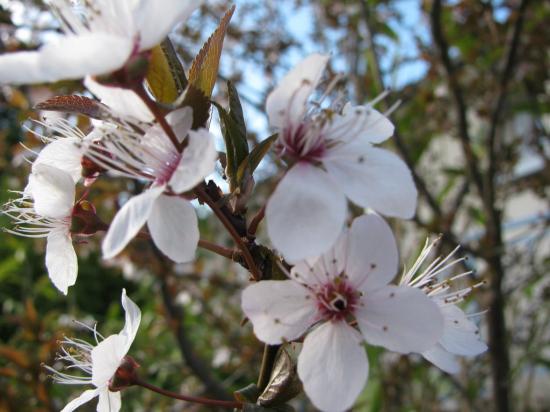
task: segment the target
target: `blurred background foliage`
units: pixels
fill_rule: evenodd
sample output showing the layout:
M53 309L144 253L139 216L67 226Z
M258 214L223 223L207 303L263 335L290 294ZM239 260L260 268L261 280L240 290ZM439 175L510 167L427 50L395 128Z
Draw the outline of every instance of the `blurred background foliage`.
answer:
M550 409L550 306L548 207L550 101L548 73L550 4L539 0L347 0L331 1L287 0L236 0L237 9L225 42L219 79L235 81L243 102L251 145L269 136L263 106L268 92L288 69L311 51L331 53L331 74L343 73L342 92L355 103L364 103L390 87L393 93L378 105L383 110L399 99L402 104L392 116L397 126L395 139L388 144L413 168L420 194L418 214L411 222L395 224L404 264L411 263L428 234L443 234L439 253L449 252L459 242L476 272L467 282L488 281L465 305L469 312L484 312L478 317L491 350L486 355L464 360L462 372L452 377L414 356L398 356L369 347L371 366L369 382L354 411L541 411ZM142 326L130 354L140 363L143 377L167 389L222 398L256 380L263 348L252 335L250 325L240 326L239 292L248 279L241 267L202 250L193 264L172 266L145 240L135 240L116 261L103 262L97 252L101 236L78 240L79 280L65 299L49 283L44 266L44 242L2 234L0 244L0 411L55 411L76 394L73 388L52 384L41 364L55 365L56 342L65 335L92 339L91 334L72 320L98 324L101 334L117 333L124 319L119 302L123 286L143 311ZM49 86L0 87L0 202L15 197L11 190L23 190L29 169L27 148L40 148L41 142L28 129L43 133L40 125L28 120L56 114L32 111L33 105L53 95L83 92L80 82L61 82ZM0 0L0 52L34 49L59 29L41 2ZM186 68L230 5L227 1L211 0L171 37ZM106 220L136 187L132 182L109 179L98 180L89 196ZM123 394L123 410L150 411L202 410L132 387ZM267 159L255 175L256 184L250 216L264 203L280 169L278 159ZM202 237L233 248L233 243L206 209L199 208ZM215 99L223 105L227 90L221 81L215 90ZM298 411L311 410L303 396L293 403ZM85 129L89 126L85 119L71 119ZM213 115L212 128L216 134L217 118ZM0 226L10 226L2 215ZM81 410L95 410L91 403Z

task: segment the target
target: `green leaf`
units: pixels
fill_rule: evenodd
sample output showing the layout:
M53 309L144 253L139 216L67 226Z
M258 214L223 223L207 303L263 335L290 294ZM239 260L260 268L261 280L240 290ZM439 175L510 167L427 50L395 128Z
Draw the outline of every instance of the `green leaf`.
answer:
M248 156L249 152L248 143L246 138L246 134L242 134L242 128L234 118L222 107L218 103L212 102L218 111L220 118L221 129L224 139L226 147L226 175L228 176L231 190L232 191L239 187L241 180L237 179L237 173L238 167Z
M152 93L158 102L168 104L176 100L179 94L176 81L167 57L166 56L161 45L156 45L151 51L151 56L147 73L146 78L147 83Z
M251 174L255 171L261 161L265 156L273 143L277 138L279 134L275 134L260 142L243 161L239 166L237 172L237 181L241 181L245 175L248 170Z
M184 68L178 57L175 49L171 40L167 37L160 45L169 66L175 82L178 94L181 95L185 90L188 84L188 81L185 72Z
M218 73L219 65L223 43L228 26L235 9L234 5L225 14L217 28L204 45L193 61L189 74L189 82L203 92L208 97L210 97L215 84Z
M193 111L193 120L192 129L195 130L206 125L210 115L210 102L208 98L202 91L191 84L189 84L185 93L185 97L184 98L181 106L188 106L192 107Z
M240 135L246 137L247 133L246 128L242 107L238 93L232 82L228 80L227 84L229 101L229 114L236 124L238 128Z

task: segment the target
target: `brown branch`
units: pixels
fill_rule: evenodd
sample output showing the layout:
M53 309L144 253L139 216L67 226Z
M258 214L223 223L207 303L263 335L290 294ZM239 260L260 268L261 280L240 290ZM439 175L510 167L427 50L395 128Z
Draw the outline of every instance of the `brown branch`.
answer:
M264 218L265 216L266 205L264 204L254 217L252 218L248 228L248 234L254 236L256 233L259 225Z
M200 184L194 190L198 200L208 205L235 241L237 244L243 255L246 265L252 276L257 281L261 279L261 274L258 269L251 254L249 249L232 223L219 206L210 196L205 189L204 184Z
M472 148L471 140L467 118L467 113L465 101L461 86L458 81L456 71L449 55L449 45L442 30L441 21L441 15L442 7L441 0L434 0L431 12L431 24L433 40L439 51L441 61L445 70L450 89L455 103L456 112L458 123L458 135L466 161L468 172L480 195L483 197L483 181L481 173L478 166L479 162Z
M505 275L505 271L501 257L504 246L502 236L501 213L496 204L496 187L497 161L499 149L497 138L497 132L515 62L526 11L528 0L522 0L518 12L508 50L504 67L500 77L498 94L492 114L487 142L488 160L488 166L484 181L485 191L482 195L485 211L487 215L487 228L486 239L488 252L486 258L489 264L492 276L490 286L491 292L490 307L488 315L489 323L489 348L491 359L495 407L500 411L506 412L510 410L510 363L507 342L505 312L505 300L502 283Z
M198 243L198 247L212 252L229 259L231 260L235 260L235 252L232 250L216 244L202 239L200 239Z

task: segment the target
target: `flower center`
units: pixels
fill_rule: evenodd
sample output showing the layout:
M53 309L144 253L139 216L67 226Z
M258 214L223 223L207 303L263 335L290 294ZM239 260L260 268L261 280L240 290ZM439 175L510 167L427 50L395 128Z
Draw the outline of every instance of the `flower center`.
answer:
M181 154L177 152L173 152L168 155L165 160L160 166L156 172L156 176L155 183L160 184L164 184L169 182L173 174L178 167L181 156Z
M323 285L316 295L317 299L317 305L320 316L325 320L342 320L353 314L359 299L359 294L354 288L341 278L336 278L333 282Z
M320 128L312 121L305 121L296 126L285 128L280 137L277 148L281 156L287 156L294 160L299 160L313 162L317 162L321 160L326 150L326 142Z

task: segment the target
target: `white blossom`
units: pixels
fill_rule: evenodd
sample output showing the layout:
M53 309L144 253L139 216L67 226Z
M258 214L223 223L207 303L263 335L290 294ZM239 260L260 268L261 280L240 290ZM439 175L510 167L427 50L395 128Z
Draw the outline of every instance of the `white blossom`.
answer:
M29 183L24 192L32 195L32 190L33 174L41 164L45 164L65 172L70 175L75 184L81 180L82 176L82 158L84 151L84 143L90 142L96 138L95 134L85 135L81 130L70 123L67 119L60 118L50 122L46 120L35 122L37 126L42 127L48 131L48 135L41 134L34 130L30 131L46 144L39 152L29 149L32 154L36 156L32 163L31 175L29 177Z
M92 385L96 388L86 390L78 397L68 403L60 412L70 412L98 396L97 412L116 412L120 410L121 404L120 391L110 391L109 386L114 375L124 359L134 340L138 330L141 319L141 312L137 305L126 295L126 291L123 289L121 298L122 306L125 311L125 325L121 332L104 338L93 328L96 346L83 340L66 338L61 342L63 345L59 359L70 364L67 369L80 372L84 375L75 375L59 371L47 366L46 368L53 373L53 378L57 383L72 385Z
M397 270L398 254L394 237L387 223L376 214L369 214L355 219L349 231L344 232L330 250L315 261L301 261L292 268L289 281L261 281L246 288L242 296L242 309L252 324L257 337L265 343L276 344L297 339L307 332L298 361L298 372L306 393L316 407L324 411L342 411L351 407L364 386L368 376L368 362L362 341L401 353L422 352L434 345L442 335L443 320L437 305L417 288L389 285Z
M57 288L66 295L69 287L75 284L78 270L77 257L72 243L71 228L75 194L75 185L71 176L66 172L44 163L40 163L33 167L33 172L30 177L31 194L21 193L21 198L10 202L5 205L3 213L12 219L14 225L13 229L5 229L7 232L26 237L37 238L45 237L47 241L46 252L46 265L50 279Z
M122 67L132 54L148 50L161 42L177 23L186 20L193 10L200 6L203 0L94 0L78 3L77 7L72 0L49 0L48 3L52 11L57 17L64 34L56 39L45 44L37 51L26 51L3 54L0 58L0 84L16 84L52 82L64 79L75 79L112 72Z
M410 172L404 162L391 152L372 146L386 140L393 134L394 126L384 115L372 108L374 102L365 106L352 107L348 104L341 113L331 110L315 110L320 105L306 104L319 82L328 60L327 56L313 54L305 59L289 72L267 98L266 108L271 126L280 133L276 144L281 156L288 160L291 167L279 184L267 204L266 215L268 233L275 247L290 261L314 257L328 250L334 243L343 227L347 209L347 199L362 207L367 207L387 216L410 218L415 213L417 193Z
M487 345L481 340L478 327L469 318L457 304L463 301L465 297L471 293L473 289L483 284L483 281L466 288L455 290L451 290L455 281L473 273L469 269L450 278L439 281L439 276L464 260L464 258L453 258L460 247L455 248L450 254L443 258L438 256L422 270L421 269L440 238L431 241L427 240L418 258L411 268L404 273L400 281L400 285L406 285L420 289L438 305L444 318L443 334L437 344L422 353L423 357L444 371L450 373L457 373L461 369L456 356L475 356L487 351Z
M116 215L111 224L102 246L103 256L109 258L116 256L139 231L146 222L154 243L161 251L175 262L181 263L193 260L199 238L197 216L191 203L179 195L192 189L214 170L217 157L213 137L206 129L190 130L192 123L192 108L186 107L172 112L165 117L181 142L185 138L188 144L180 154L158 124L143 130L139 130L140 125L121 124L106 131L101 140L101 145L90 145L86 154L94 162L117 175L152 183L149 188L127 201Z

